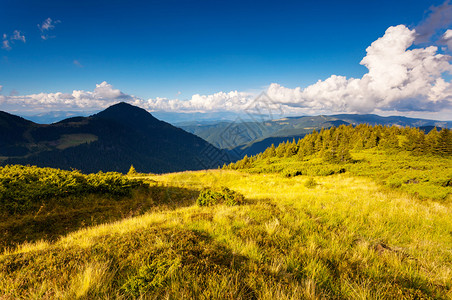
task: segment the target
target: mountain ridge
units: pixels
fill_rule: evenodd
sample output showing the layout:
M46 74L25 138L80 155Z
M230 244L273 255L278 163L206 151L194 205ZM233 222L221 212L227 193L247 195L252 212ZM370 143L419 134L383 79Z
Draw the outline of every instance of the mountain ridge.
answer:
M45 167L54 167L64 169L74 168L86 172L113 171L126 172L132 164L140 172L153 172L158 173L211 168L221 165L225 162L229 161L224 152L214 147L203 139L163 121L158 120L145 110L126 103L120 103L112 106L103 111L88 117L74 117L52 124L37 124L19 117L5 117L10 124L14 120L24 120L22 128L16 141L10 141L4 138L6 134L0 136L0 152L1 164L30 164ZM203 152L208 151L216 155L206 156ZM3 126L0 132L4 132L7 126Z
M400 126L406 126L423 128L432 127L442 128L445 127L449 128L452 127L452 121L444 121L396 116L390 116L386 117L373 114L338 114L334 115L303 116L293 117L287 117L278 119L259 122L218 122L217 124L187 123L180 127L187 131L196 134L219 148L226 149L238 156L251 155L255 155L271 145L273 143L278 143L295 138L297 139L316 130L323 128L329 128L333 126L367 124L371 125ZM225 139L224 137L234 136L234 139Z

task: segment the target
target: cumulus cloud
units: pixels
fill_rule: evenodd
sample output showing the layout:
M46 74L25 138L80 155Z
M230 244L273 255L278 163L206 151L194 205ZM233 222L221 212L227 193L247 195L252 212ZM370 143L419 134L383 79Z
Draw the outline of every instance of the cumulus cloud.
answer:
M0 110L28 112L35 111L39 111L84 110L93 110L102 109L122 101L133 102L138 99L133 96L124 94L120 90L116 89L111 85L106 82L99 83L101 84L96 84L96 88L92 91L75 90L71 93L63 93L59 92L55 93L43 93L27 95L3 96L3 100L0 107Z
M416 39L416 44L429 42L439 29L444 29L452 23L452 5L449 4L448 0L441 5L437 7L431 6L428 13L426 18L415 28L417 34Z
M45 19L42 23L37 25L39 29L41 32L41 38L44 40L46 40L50 38L54 38L56 36L52 36L48 35L48 32L54 29L56 24L58 24L62 22L60 20L56 20L54 21L50 18Z
M452 57L437 53L437 47L433 46L408 50L413 44L417 36L415 30L411 30L403 25L388 28L384 36L375 41L366 49L367 54L361 62L369 71L361 78L349 78L333 75L324 81L320 81L304 89L298 88L292 89L281 86L275 83L270 85L267 92L271 98L289 106L307 108L311 110L337 112L372 112L376 110L413 111L438 111L452 106L452 83L445 81L442 77L443 72L452 74L452 67L449 63Z
M205 95L195 94L188 100L171 99L163 98L150 99L141 101L141 105L150 110L177 111L175 112L199 112L222 111L222 110L229 111L239 111L249 106L250 101L252 101L254 97L253 95L245 92L231 91L229 92L220 92L210 95Z
M411 111L426 112L435 112L452 107L452 83L444 79L442 75L446 73L452 74L451 57L438 53L438 48L434 46L411 49L418 35L415 30L411 30L403 25L388 28L384 35L371 44L366 50L367 54L360 63L369 70L362 78L348 78L344 76L333 75L305 88L297 87L292 89L273 82L265 92L273 102L281 105L287 113L297 113L310 114L344 112L351 112L364 113L389 111L396 112L407 112ZM208 112L225 110L239 112L251 108L256 104L255 95L236 91L227 93L221 92L211 95L195 95L190 99L185 101L176 99L159 98L142 101L141 105L151 110Z
M187 100L159 98L145 100L124 93L105 82L96 85L93 91L74 90L71 94L57 93L45 93L22 96L3 96L0 108L7 107L25 110L90 110L101 109L121 101L125 101L152 111L191 112L212 112L227 111L240 113L252 111L259 111L261 106L267 106L271 110L275 109L282 110L287 114L323 114L344 112L353 113L395 113L414 116L434 116L438 112L452 112L452 82L443 74L452 74L451 56L438 53L437 46L413 47L418 35L415 29L411 30L402 24L388 28L383 36L374 41L366 50L367 54L359 63L369 70L360 78L348 78L344 76L333 75L312 85L305 87L288 88L276 83L270 84L266 91L267 98L256 99L255 94L240 91L220 92L209 95L196 94ZM450 41L451 29L443 35L443 41Z

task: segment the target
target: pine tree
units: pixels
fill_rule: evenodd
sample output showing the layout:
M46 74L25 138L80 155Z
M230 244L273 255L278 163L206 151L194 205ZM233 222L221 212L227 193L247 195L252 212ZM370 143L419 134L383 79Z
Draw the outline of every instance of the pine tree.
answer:
M279 157L283 157L286 151L286 144L287 143L283 142L281 143L280 143L276 149L276 156Z
M284 156L286 157L290 157L296 155L298 151L298 146L294 138L292 142L293 143L288 143L286 146L286 148Z
M438 145L437 145L439 138L439 132L438 132L436 127L433 129L427 134L426 139L426 143L427 151L432 154L434 154L438 152Z
M452 135L451 131L445 128L443 128L439 133L438 141L437 143L438 153L441 155L445 156L452 155Z
M136 175L137 173L137 172L133 165L132 164L127 174L128 175Z
M274 144L271 145L271 146L266 149L263 153L262 157L265 158L275 157L276 156L276 152Z
M344 163L353 161L353 160L349 151L345 145L341 145L338 150L337 153L337 160Z

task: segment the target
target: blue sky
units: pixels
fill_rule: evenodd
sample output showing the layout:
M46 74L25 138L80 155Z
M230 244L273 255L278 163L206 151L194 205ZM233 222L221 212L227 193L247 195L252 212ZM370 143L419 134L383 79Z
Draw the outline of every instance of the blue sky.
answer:
M182 1L178 0L142 1L93 0L89 1L48 1L0 0L0 33L9 45L0 49L0 83L4 97L45 93L71 93L75 90L92 91L103 82L122 95L134 95L133 99L154 99L159 98L189 100L195 94L206 95L234 91L255 94L266 89L272 83L291 89L307 87L334 74L354 78L361 78L369 69L359 63L366 55L366 48L382 36L389 27L401 24L412 30L432 15L431 7L442 7L444 1L237 1ZM436 34L436 40L451 26L443 22ZM426 42L409 48L430 46ZM443 73L446 82L450 83L450 75ZM440 47L436 54L448 52Z

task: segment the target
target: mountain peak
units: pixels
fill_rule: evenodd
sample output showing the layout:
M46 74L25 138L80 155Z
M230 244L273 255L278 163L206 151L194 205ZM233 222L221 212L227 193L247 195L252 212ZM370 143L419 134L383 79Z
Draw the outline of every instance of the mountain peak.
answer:
M140 112L141 113L145 113L150 115L150 113L143 109L125 102L121 102L116 104L115 104L96 114L97 116L115 113L124 114L132 113L136 113Z
M104 110L92 116L92 117L102 119L106 119L117 122L128 126L134 128L146 128L153 127L159 124L164 122L160 121L154 117L146 110L136 106L129 104L125 102L121 102L111 106Z

